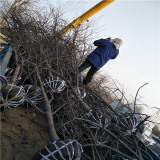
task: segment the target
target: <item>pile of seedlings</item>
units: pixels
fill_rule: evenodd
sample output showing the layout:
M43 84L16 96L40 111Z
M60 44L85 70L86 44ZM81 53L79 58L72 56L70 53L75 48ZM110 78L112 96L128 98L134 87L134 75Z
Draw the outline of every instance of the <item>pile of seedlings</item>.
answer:
M143 134L144 123L148 118L148 116L138 116L133 112L123 114L115 110L109 105L110 101L121 95L121 102L125 99L123 93L117 88L120 92L115 92L107 86L106 79L100 77L95 80L88 86L83 85L80 81L80 77L77 68L83 61L88 53L92 50L91 37L91 33L89 23L76 28L64 36L59 35L58 31L64 27L67 23L61 17L57 10L51 8L49 14L43 13L41 14L34 10L25 9L21 7L12 11L1 31L7 38L7 45L13 49L11 57L3 81L8 85L1 91L1 111L5 112L9 109L14 109L16 107L27 107L25 106L35 107L41 114L46 116L48 121L50 135L53 141L49 145L39 149L35 155L34 153L32 159L59 159L63 159L110 160L118 160L122 159L137 160L158 160L158 156L139 139L136 134Z

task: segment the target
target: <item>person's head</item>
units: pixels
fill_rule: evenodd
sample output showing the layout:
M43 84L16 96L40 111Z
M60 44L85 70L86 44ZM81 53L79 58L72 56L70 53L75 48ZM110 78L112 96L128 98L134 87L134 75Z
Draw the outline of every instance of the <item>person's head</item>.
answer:
M113 42L117 50L118 49L121 47L121 46L123 42L122 39L118 38L114 38L116 39L113 39Z
M122 39L118 38L113 39L110 37L109 37L105 39L111 42L113 42L114 46L115 44L116 49L119 49L121 46L123 42Z

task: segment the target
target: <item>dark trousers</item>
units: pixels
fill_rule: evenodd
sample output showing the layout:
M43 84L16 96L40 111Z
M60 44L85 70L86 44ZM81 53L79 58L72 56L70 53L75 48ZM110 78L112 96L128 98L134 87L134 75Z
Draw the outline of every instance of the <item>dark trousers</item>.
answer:
M89 81L90 83L94 75L98 70L94 65L89 62L90 61L85 60L78 68L78 70L80 73L84 71L86 69L90 67L91 67L87 74L86 78L85 78L83 83L86 85L87 83L88 85Z

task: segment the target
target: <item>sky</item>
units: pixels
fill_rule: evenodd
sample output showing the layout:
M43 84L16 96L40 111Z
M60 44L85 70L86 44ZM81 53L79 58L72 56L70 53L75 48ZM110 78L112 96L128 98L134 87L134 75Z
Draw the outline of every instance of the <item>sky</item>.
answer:
M115 1L89 19L90 20L95 22L94 30L98 33L96 39L111 37L114 38L118 37L123 40L123 44L120 49L120 53L118 57L114 60L109 61L105 66L101 68L101 74L105 75L110 75L114 79L121 83L124 87L128 95L134 97L139 87L146 83L150 83L142 88L139 93L140 100L151 107L156 107L160 108L160 47L159 48L160 40L160 0L119 0L115 0ZM95 5L101 1L99 0L76 0L72 1L60 0L58 4L62 4L64 8L63 7L64 18L68 19L70 22ZM53 5L57 4L57 0L49 0ZM153 115L157 110L153 109L149 111ZM94 36L93 41L96 40ZM147 108L146 111L148 112Z

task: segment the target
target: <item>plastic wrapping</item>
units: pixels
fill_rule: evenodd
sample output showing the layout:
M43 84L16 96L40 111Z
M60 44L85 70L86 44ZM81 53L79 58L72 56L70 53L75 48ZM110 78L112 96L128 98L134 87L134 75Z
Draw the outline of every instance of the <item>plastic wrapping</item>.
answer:
M1 111L6 109L10 109L16 107L20 105L24 102L24 89L21 85L20 87L15 85L9 84L3 89L2 96L0 99L0 100L2 103L1 105L0 103Z
M143 121L142 117L139 117L139 118L133 115L134 116L126 115L120 118L116 118L117 125L118 123L119 125L120 126L122 131L123 131L125 135L130 135L135 132L136 132L137 128L137 127L141 121ZM144 125L143 123L141 127L145 126Z
M58 77L49 77L45 79L43 83L46 89L47 89L53 93L59 93L63 91L65 89L66 85L65 81L61 79Z
M105 115L99 111L94 111L90 110L90 115L89 119L92 121L97 123L104 128L106 128L110 125L111 121L111 118L109 116ZM98 144L105 144L109 141L109 137L108 133L105 132L102 128L92 125L88 125L88 127L92 130L92 134L93 133Z
M26 101L32 105L32 104L35 105L40 104L41 103L43 98L42 97L41 89L38 87L31 85L24 85L26 86L22 86L24 87L25 97L25 101Z
M39 152L33 156L33 160L51 160L49 159L58 160L79 160L81 159L81 155L83 151L82 146L79 142L75 140L72 140L68 139L70 140L58 141L60 140L56 141L55 141L44 148Z

